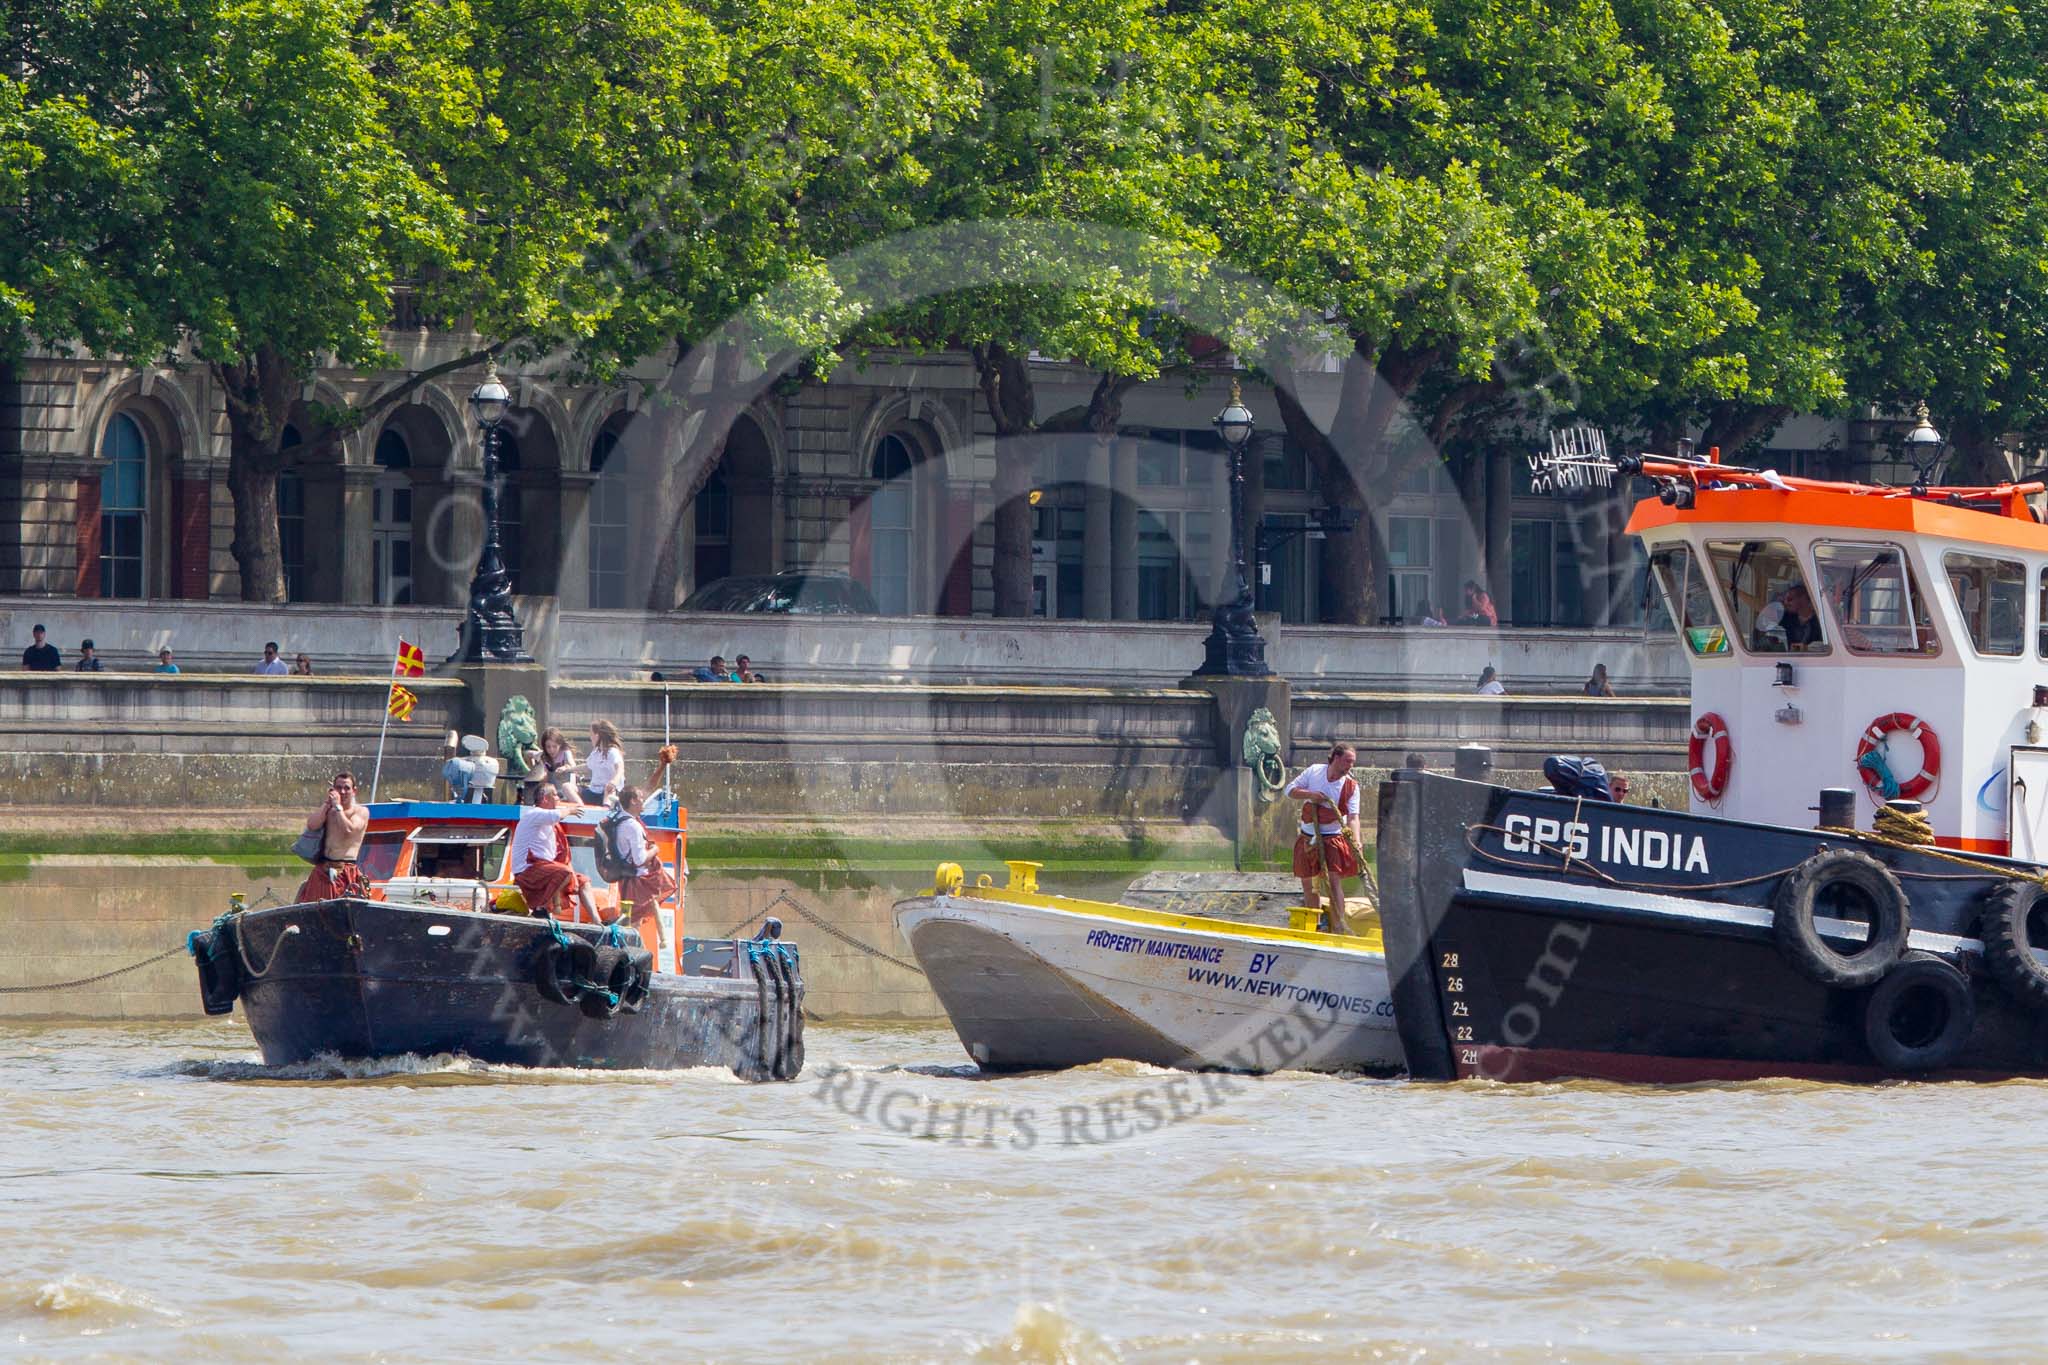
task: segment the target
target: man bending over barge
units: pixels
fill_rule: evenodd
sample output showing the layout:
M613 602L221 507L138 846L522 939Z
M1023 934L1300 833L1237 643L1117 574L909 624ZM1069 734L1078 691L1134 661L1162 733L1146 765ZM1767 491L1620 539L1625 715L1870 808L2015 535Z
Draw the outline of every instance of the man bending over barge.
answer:
M1305 905L1312 910L1322 907L1318 883L1326 878L1331 902L1325 915L1330 932L1348 935L1355 933L1347 917L1343 878L1359 876L1362 870L1359 852L1362 843L1357 780L1349 775L1355 761L1355 749L1348 743L1333 744L1326 762L1308 767L1288 788L1287 798L1304 802L1293 854L1293 873L1301 879Z

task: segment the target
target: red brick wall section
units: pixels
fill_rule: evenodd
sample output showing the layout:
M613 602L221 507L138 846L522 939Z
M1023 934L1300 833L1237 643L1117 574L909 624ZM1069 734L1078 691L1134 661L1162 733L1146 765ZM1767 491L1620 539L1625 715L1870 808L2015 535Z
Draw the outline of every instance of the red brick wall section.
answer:
M75 593L80 598L97 598L100 594L101 486L100 477L96 474L77 479L76 498L76 543L77 551Z
M204 600L208 597L211 554L211 485L208 479L181 478L173 481L175 539L173 595L186 599Z

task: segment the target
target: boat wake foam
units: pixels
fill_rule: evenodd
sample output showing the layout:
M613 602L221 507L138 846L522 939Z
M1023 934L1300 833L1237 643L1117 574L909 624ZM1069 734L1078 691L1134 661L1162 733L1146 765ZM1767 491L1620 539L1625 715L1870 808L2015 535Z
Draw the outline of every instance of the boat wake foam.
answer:
M422 1085L505 1084L541 1085L713 1083L743 1084L730 1068L709 1066L674 1070L571 1068L533 1068L482 1062L456 1054L440 1053L427 1055L409 1054L373 1059L352 1059L324 1053L302 1062L274 1067L255 1059L187 1059L168 1069L171 1074L202 1080L253 1083L351 1083Z

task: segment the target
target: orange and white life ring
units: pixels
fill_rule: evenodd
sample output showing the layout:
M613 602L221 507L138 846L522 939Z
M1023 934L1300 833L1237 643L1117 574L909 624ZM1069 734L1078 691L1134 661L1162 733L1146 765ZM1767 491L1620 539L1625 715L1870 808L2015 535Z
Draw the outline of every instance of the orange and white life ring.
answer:
M1701 800L1710 804L1718 803L1727 788L1732 771L1732 741L1727 723L1716 713L1701 714L1692 729L1688 747L1689 776L1694 790ZM1713 762L1707 762L1710 745Z
M1920 743L1922 757L1920 771L1910 778L1898 778L1900 798L1921 800L1934 790L1940 774L1940 746L1935 732L1911 713L1893 712L1877 718L1865 728L1856 753L1858 775L1877 801L1885 801L1876 772L1862 766L1862 760L1883 745L1891 734L1902 733Z

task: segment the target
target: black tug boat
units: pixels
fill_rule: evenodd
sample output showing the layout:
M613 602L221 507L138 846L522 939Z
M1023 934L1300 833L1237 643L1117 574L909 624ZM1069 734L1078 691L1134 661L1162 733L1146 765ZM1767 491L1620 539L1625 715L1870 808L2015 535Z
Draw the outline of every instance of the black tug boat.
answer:
M2048 666L2048 532L2026 506L2038 483L1961 490L1826 484L1702 460L1638 458L1595 468L1652 478L1661 496L1639 506L1629 528L1650 543L1652 571L1693 660L1692 810L1670 811L1501 787L1485 777L1400 772L1379 793L1381 918L1399 1025L1411 1074L1426 1079L1697 1081L1783 1076L1840 1079L2048 1075L2048 892L2036 850L2048 850L2048 748L2040 744L2048 691L2032 685ZM1583 480L1588 460L1571 460L1563 473Z
M659 943L650 949L632 931L528 916L507 873L509 839L518 806L402 802L373 804L361 862L374 895L231 912L189 938L207 1013L228 1014L239 998L266 1064L289 1065L328 1055L350 1060L450 1053L485 1062L536 1067L651 1069L721 1066L751 1080L794 1079L803 1066L803 986L795 946L779 942L780 924L772 919L755 940L706 940L676 936L682 893L659 907ZM596 815L566 820L575 868L596 880L600 910L616 912L618 890L603 885L595 857ZM652 844L673 871L683 867L683 814L665 799L646 818Z

